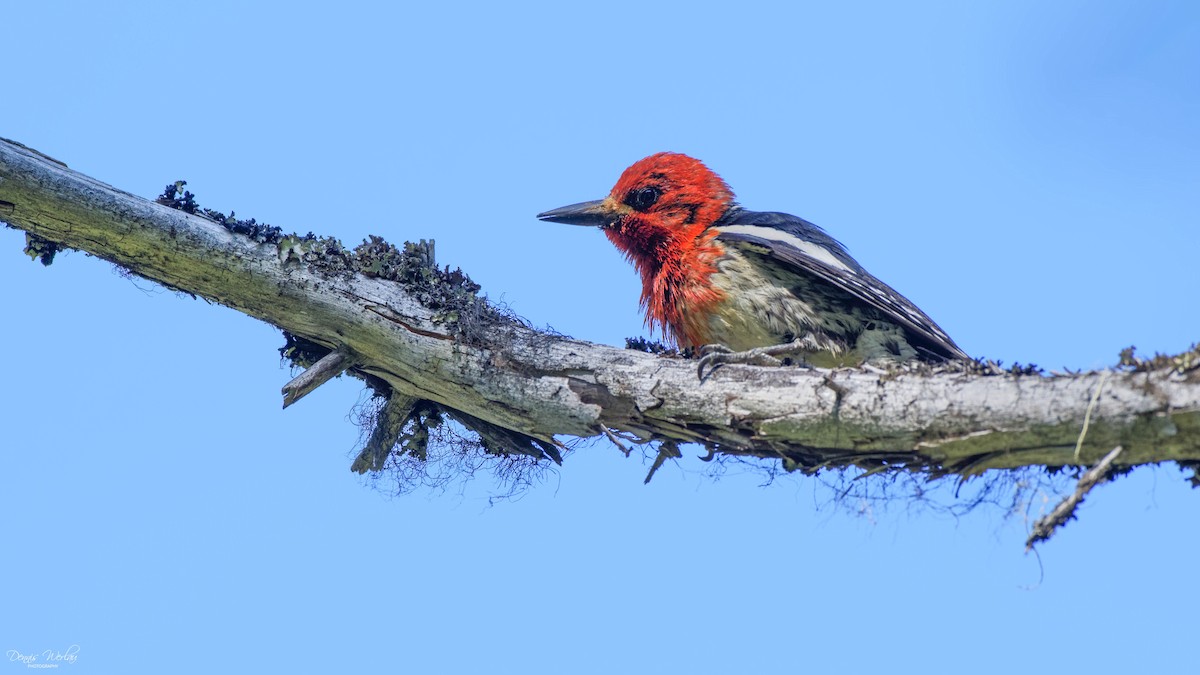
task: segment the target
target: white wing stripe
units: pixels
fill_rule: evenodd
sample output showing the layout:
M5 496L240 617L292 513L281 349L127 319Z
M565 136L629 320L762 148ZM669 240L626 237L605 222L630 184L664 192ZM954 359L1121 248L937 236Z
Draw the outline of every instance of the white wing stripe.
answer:
M829 266L854 274L853 270L826 249L814 243L800 238L787 232L775 228L750 225L732 225L719 227L721 233L739 234L757 237L763 239L782 242L796 249L802 253Z

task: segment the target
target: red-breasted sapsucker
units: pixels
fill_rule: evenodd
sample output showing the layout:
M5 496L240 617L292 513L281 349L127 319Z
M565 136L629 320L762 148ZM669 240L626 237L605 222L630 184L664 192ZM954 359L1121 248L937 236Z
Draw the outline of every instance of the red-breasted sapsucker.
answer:
M633 263L643 282L641 301L650 330L659 329L677 346L775 354L794 353L810 365L830 367L880 360L903 361L918 359L935 362L969 358L935 322L902 295L866 271L841 244L812 223L786 213L749 211L737 205L729 185L697 159L678 153L660 153L642 159L625 170L607 197L539 213L540 220L600 227L611 242Z

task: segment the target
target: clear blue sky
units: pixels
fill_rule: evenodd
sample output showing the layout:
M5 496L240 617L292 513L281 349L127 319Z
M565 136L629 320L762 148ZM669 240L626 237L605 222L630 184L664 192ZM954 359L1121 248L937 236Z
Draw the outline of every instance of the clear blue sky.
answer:
M461 267L533 323L608 345L642 333L636 275L596 231L536 222L538 211L604 195L626 164L660 149L695 154L724 176L749 208L789 211L825 226L869 269L919 303L971 354L1073 369L1110 365L1122 347L1178 352L1200 337L1195 239L1200 218L1200 4L1080 2L807 3L533 5L232 3L11 3L3 10L5 67L0 132L145 198L183 177L205 205L354 243L373 233L395 241L436 237L440 262ZM489 506L490 481L396 498L348 471L361 433L347 417L363 387L343 379L280 411L279 331L231 311L120 277L107 263L72 253L45 270L21 256L22 234L0 230L0 301L6 357L0 392L0 518L4 541L0 652L79 649L62 673L321 672L796 672L827 673L1196 672L1200 496L1173 466L1143 470L1094 492L1076 521L1042 549L1041 563L1021 551L1028 520L988 508L958 519L897 504L852 515L811 480L787 477L766 488L753 471L706 479L693 451L643 487L646 463L600 443L576 453L546 482L515 501ZM0 659L0 672L25 672L23 664Z

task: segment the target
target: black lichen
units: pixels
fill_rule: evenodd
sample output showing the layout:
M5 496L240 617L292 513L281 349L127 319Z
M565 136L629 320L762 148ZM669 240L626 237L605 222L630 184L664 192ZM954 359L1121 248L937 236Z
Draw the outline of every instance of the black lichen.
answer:
M57 243L27 232L26 235L26 244L24 251L33 260L37 260L44 266L49 266L53 261L56 254L63 248Z
M331 350L316 343L295 335L287 331L283 331L285 339L285 345L278 350L282 359L295 367L308 368L328 354Z
M376 236L372 235L354 250L356 269L366 276L397 282L404 286L409 295L425 307L434 311L433 322L446 327L460 344L483 345L491 329L516 319L479 296L480 287L459 268L437 267L433 241L405 242L401 249Z
M447 328L452 337L465 344L482 345L490 328L516 319L479 296L480 287L460 269L436 266L433 241L406 242L400 248L375 235L370 236L361 244L350 251L336 238L284 233L279 227L259 223L254 219L238 219L232 211L229 215L199 206L194 193L185 189L186 181L179 180L166 186L155 202L192 214L204 216L234 233L248 237L258 243L275 244L284 262L301 263L322 276L348 278L357 273L402 284L407 292L424 306L434 311L433 321Z
M659 341L653 341L647 338L641 337L630 337L625 339L626 345L626 349L644 352L652 354L675 356L679 354L678 350L670 347Z
M1200 489L1200 461L1192 461L1183 460L1176 462L1181 469L1191 470L1192 475L1186 478L1192 489Z
M184 186L188 185L186 181L180 180L168 185L164 188L163 193L155 199L156 203L194 215L199 207L194 198L194 194L189 191L184 190Z
M227 216L221 212L211 209L200 207L193 193L184 189L188 182L180 180L167 185L161 195L155 199L156 203L191 214L200 215L216 222L232 232L246 236L259 243L280 243L284 236L281 228L258 222L252 218L247 220L237 218L233 211ZM307 236L312 237L311 233Z

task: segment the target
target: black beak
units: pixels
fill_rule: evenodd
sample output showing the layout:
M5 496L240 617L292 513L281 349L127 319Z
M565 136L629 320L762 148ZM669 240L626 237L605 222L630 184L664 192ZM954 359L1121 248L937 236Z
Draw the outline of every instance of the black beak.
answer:
M616 219L616 215L603 207L604 200L595 200L571 205L551 210L537 215L538 220L584 226L606 227Z

